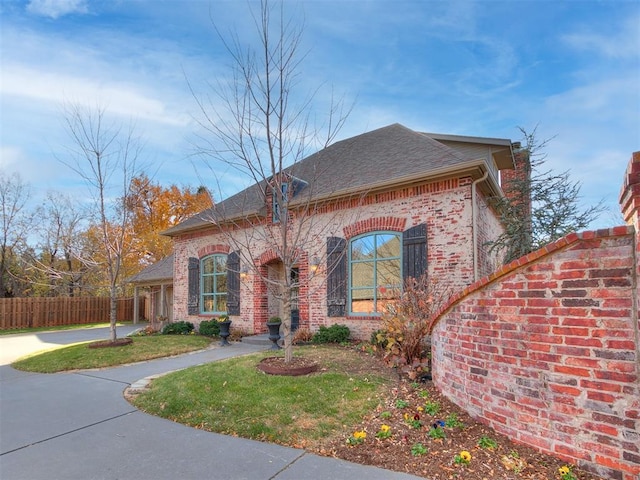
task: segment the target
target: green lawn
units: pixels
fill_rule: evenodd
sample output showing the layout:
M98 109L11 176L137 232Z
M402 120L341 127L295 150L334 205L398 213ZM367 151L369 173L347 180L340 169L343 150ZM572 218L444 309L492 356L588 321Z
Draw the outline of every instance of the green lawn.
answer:
M89 342L71 345L32 355L18 360L11 365L15 368L20 370L44 373L51 373L69 370L107 367L180 354L205 348L211 343L212 338L196 335L155 335L153 336L139 336L133 337L133 343L125 346L101 348L88 348Z
M16 329L0 330L0 335L21 334L28 333L32 333L52 331L60 331L77 329L96 328L106 328L111 325L108 323L88 323L90 324L67 325L63 326L30 328ZM118 322L115 326L122 326L126 324L132 324L132 322Z
M321 443L323 438L329 438L348 425L356 424L362 416L376 407L392 380L387 376L373 372L368 367L371 359L361 352L341 347L310 346L296 348L296 355L310 356L320 362L321 368L316 374L296 377L267 375L255 368L260 359L273 353L263 353L240 357L191 368L170 374L154 380L150 389L133 399L134 405L147 412L198 428L221 433L290 445L308 446Z

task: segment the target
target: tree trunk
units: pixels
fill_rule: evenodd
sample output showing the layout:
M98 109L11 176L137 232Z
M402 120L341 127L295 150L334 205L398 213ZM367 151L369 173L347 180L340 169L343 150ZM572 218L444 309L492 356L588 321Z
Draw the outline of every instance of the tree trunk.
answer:
M116 285L112 285L110 291L110 341L115 342L117 338L116 330L117 310L117 290L115 286Z
M285 291L283 298L283 319L284 351L284 355L285 363L291 363L293 356L293 350L291 326L291 286L284 286Z

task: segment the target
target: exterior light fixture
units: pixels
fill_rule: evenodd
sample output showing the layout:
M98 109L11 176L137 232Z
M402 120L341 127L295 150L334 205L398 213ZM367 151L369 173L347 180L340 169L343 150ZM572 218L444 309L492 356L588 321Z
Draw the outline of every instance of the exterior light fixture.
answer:
M310 270L315 273L318 269L320 264L320 259L317 257L313 257L310 262Z
M243 265L241 268L240 273L241 278L245 278L248 276L249 270L248 266L247 265Z

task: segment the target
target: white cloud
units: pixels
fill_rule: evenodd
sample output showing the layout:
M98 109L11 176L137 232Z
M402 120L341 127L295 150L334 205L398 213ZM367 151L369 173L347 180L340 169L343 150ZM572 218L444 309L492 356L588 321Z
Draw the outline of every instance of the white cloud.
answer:
M88 13L88 8L86 0L31 0L27 6L27 11L33 14L45 16L56 19L62 16L75 13L82 14Z
M636 15L632 15L616 27L612 33L599 30L595 33L592 26L581 31L567 34L561 38L571 47L577 50L594 53L606 58L617 59L629 59L633 58L638 59L639 55L638 45L640 40L640 17Z
M21 161L24 157L23 151L18 147L0 145L0 171L8 172L17 171L20 164L21 166Z
M183 113L176 114L168 111L167 106L161 101L142 93L135 86L124 83L100 81L95 79L79 77L59 72L45 72L33 67L14 65L4 65L2 75L1 94L9 96L20 96L36 102L50 102L61 104L66 101L90 105L98 104L107 106L110 113L131 118L148 120L163 124L183 126L189 123L189 118Z

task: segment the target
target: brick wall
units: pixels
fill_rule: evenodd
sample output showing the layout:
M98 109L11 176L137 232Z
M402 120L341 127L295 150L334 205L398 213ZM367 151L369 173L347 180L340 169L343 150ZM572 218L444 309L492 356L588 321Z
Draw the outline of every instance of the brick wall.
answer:
M326 272L324 266L326 255L326 237L333 236L347 238L370 231L383 230L402 231L420 223L427 223L428 272L460 288L473 282L473 264L471 200L471 181L468 177L417 185L390 192L371 194L355 203L342 203L321 210L312 223L314 229L304 236L316 242L305 242L299 267L302 280L307 279L300 291L300 325L315 331L322 325L345 324L351 329L353 338L369 339L372 332L381 327L379 318L345 317L328 318L326 303ZM185 235L174 239L174 318L199 323L203 316L189 316L187 312L187 263L189 257L200 257L206 253L222 251L224 245L229 244L229 236L209 230ZM262 332L268 315L269 306L267 288L254 273L249 273L241 282L241 315L233 319L235 325L251 332ZM268 236L257 233L238 243L245 244L250 240L253 262L256 268L277 259L268 242ZM482 232L499 232L494 215L488 207L484 196L478 195L478 208L481 212L480 223L493 222ZM319 258L322 262L317 272L310 272L309 259ZM484 242L487 233L480 236L479 242ZM240 230L231 235L244 235ZM486 263L486 254L480 261Z
M636 480L640 474L640 415L638 295L638 275L640 191L640 152L635 152L626 174L621 199L624 216L631 225L570 235L536 252L517 260L475 283L453 298L433 326L433 380L443 394L477 418L516 441L530 445L607 478L623 480Z

